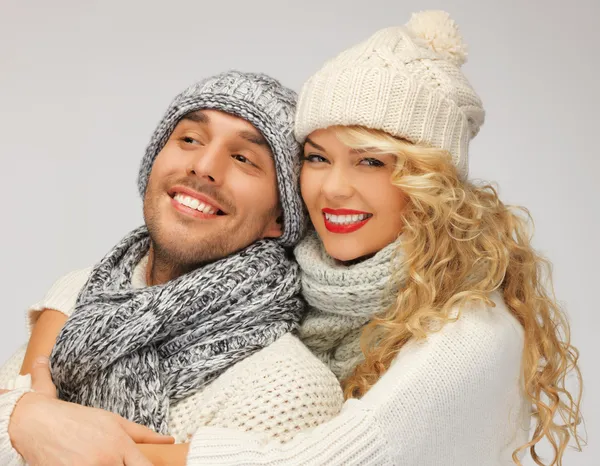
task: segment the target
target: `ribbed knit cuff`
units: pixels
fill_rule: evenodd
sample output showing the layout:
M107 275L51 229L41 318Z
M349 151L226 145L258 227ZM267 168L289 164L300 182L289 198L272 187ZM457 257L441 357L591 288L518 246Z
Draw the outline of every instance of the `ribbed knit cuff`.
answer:
M6 387L0 387L0 388L5 389L11 390L18 389L31 389L32 382L30 374L21 375L19 374L13 379L9 380Z
M235 465L244 464L278 466L304 465L309 466L390 466L394 464L384 435L372 414L363 410L360 400L349 400L338 417L318 427L300 432L289 442L282 444L252 433L230 429L202 427L196 431L190 443L186 466L217 465Z
M0 463L4 466L24 466L26 463L18 452L14 449L8 431L11 417L17 403L23 395L32 391L24 388L22 389L16 389L0 395Z

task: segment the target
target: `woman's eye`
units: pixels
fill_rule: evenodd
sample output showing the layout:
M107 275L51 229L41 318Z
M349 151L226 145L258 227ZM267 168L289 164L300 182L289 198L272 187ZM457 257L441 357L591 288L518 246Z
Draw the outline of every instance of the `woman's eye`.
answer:
M327 162L327 160L323 157L319 155L313 154L309 154L303 156L302 160L311 163L318 163Z
M377 159L371 158L363 158L358 164L363 165L375 167L380 167L384 166L384 163Z

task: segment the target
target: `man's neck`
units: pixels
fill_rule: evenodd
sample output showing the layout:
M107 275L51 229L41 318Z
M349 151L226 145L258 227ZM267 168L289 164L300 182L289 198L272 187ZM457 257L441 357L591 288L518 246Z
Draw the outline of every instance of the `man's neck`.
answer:
M146 285L149 286L159 285L179 277L189 271L186 267L179 267L162 257L151 244L148 255L148 260L145 277L146 277Z

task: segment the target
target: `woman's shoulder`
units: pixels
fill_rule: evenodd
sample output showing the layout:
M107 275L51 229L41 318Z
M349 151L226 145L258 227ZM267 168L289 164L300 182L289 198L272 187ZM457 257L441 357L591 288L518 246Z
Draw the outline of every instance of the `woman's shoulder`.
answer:
M409 342L399 352L392 365L401 365L406 368L414 365L419 366L421 361L433 362L437 367L444 367L449 370L466 371L488 369L498 372L518 374L524 345L524 329L505 302L500 292L495 292L488 297L488 301L474 301L453 309L450 314L453 319L438 329L430 332L425 338Z
M511 312L500 293L489 296L490 302L474 302L453 310L456 319L431 332L424 338L410 341L400 349L389 369L364 397L370 405L380 407L393 402L416 395L438 398L442 404L451 400L461 406L477 399L489 400L510 395L518 404L524 337L523 327Z
M524 337L524 328L509 308L500 292L490 293L488 302L482 301L471 302L459 309L457 308L453 309L453 314L459 318L455 321L448 325L456 325L465 336L471 336L465 342L472 341L474 344L478 342L484 342L489 345L493 343L499 344L503 346L507 344L522 344Z

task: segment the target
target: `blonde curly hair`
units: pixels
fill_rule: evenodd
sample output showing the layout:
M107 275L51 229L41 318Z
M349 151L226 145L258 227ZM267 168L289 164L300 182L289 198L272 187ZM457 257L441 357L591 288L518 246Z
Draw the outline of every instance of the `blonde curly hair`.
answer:
M577 429L581 421L580 406L582 383L577 350L570 342L570 332L567 319L554 297L550 263L532 248L530 234L531 216L525 208L508 206L501 202L494 187L461 180L449 154L442 150L414 145L383 132L359 127L334 127L339 140L353 149L396 155L397 163L391 180L410 200L402 214L404 223L402 249L405 258L401 269L394 272L399 276L409 277L393 305L366 326L360 339L365 360L343 384L346 399L363 396L387 369L398 352L410 339L424 339L432 323L439 328L451 320L450 310L473 301L483 301L493 307L488 295L495 290L500 290L508 307L524 328L525 341L522 362L524 392L534 408L535 429L531 440L513 452L513 462L520 465L518 454L528 448L536 464L545 466L536 451L536 446L544 437L553 448L554 455L549 465L561 465L564 452L571 438L580 451L583 441ZM572 393L565 387L568 373L576 375L577 393ZM563 422L556 422L557 413Z

